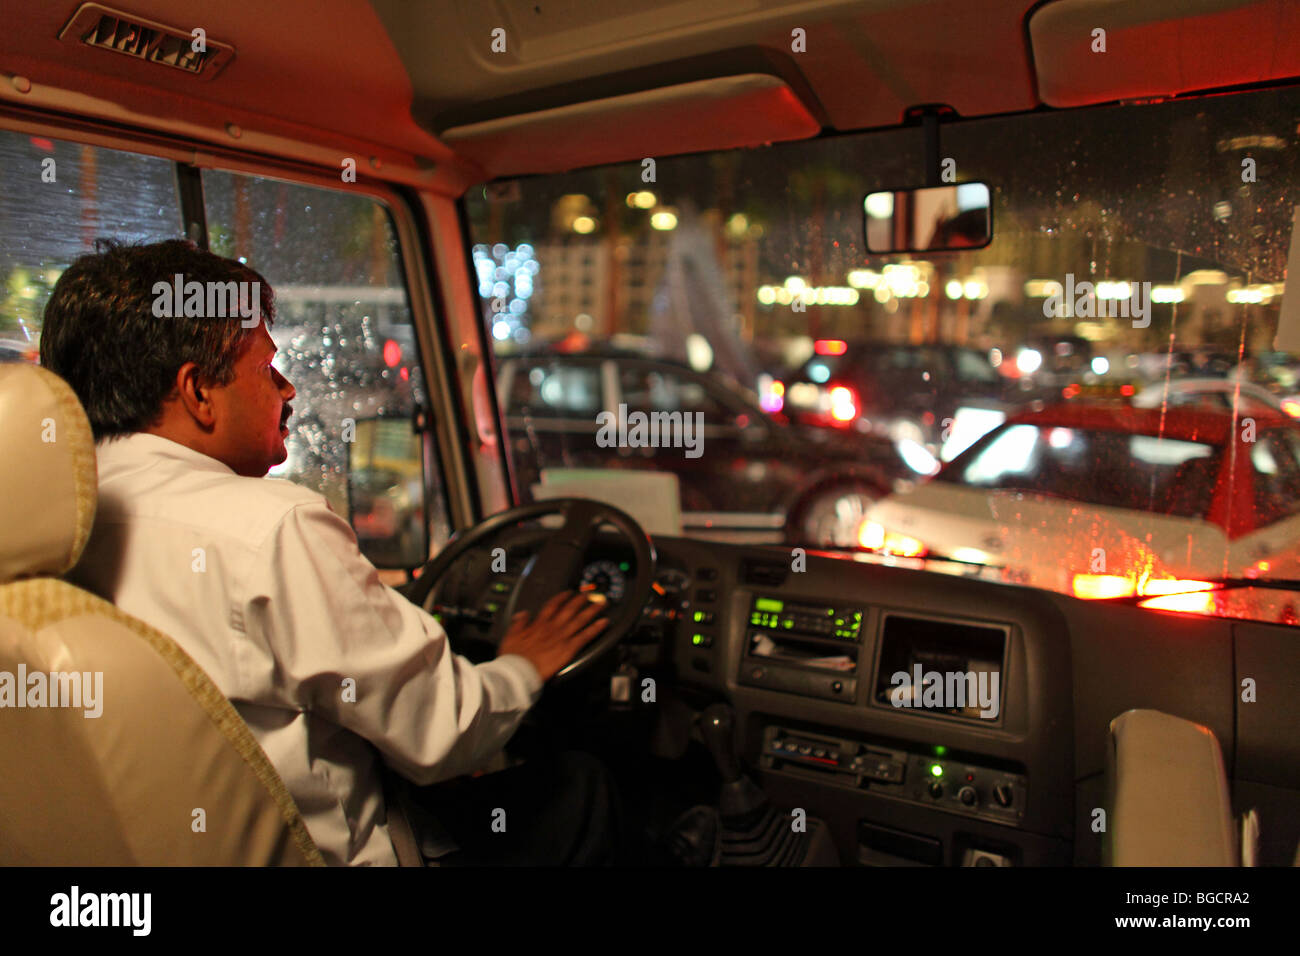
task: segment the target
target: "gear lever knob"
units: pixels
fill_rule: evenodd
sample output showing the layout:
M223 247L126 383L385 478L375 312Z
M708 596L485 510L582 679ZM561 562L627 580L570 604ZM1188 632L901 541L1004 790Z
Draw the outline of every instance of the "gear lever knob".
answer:
M741 778L741 769L735 746L734 731L734 711L727 704L717 703L706 708L699 718L699 725L702 736L714 760L724 784L733 782Z

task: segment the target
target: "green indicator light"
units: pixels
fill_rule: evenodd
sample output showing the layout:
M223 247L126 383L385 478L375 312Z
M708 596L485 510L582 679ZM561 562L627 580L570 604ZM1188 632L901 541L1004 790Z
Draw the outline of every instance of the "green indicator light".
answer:
M854 619L860 622L862 615L862 611L858 611L854 613Z
M827 616L830 617L834 617L834 609L827 609Z
M936 777L941 777L943 774L943 770L942 766L938 764L933 764L930 769L931 774Z
M784 602L779 600L764 598L757 598L754 603L754 608L759 611L768 612L774 612L778 613L782 611L784 607Z
M789 629L793 627L793 621L788 619L783 622L784 628Z
M500 608L497 604L493 602L489 602L485 604L485 609L489 612L494 613Z
M941 745L937 745L933 748L936 755L941 757L945 755L947 751L946 747Z
M629 562L623 561L625 562L620 562L618 566L620 570L626 572L630 570L630 566Z
M693 618L695 622L701 622L704 615L702 611L695 611Z
M703 640L703 635L697 633L693 635L692 641L693 645L698 645L702 644Z
M843 619L837 618L835 622L837 626L843 626L845 622L844 621Z

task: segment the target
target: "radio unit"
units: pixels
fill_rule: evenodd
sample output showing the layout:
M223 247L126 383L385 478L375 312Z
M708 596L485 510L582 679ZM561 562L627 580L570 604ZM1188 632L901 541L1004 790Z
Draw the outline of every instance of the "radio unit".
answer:
M766 596L755 596L751 605L745 640L745 652L739 676L739 683L797 694L852 702L856 696L859 645L864 615L864 608L792 602Z

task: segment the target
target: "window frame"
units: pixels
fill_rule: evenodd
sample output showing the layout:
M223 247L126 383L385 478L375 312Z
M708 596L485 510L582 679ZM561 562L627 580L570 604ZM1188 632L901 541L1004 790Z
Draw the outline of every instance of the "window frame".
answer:
M426 207L416 190L361 176L356 183L343 184L336 173L305 162L243 152L179 136L169 136L50 112L0 104L0 130L159 158L174 164L181 217L177 235L191 237L207 248L206 208L202 205L201 171L209 169L282 181L292 184L362 195L381 203L392 222L420 363L430 403L427 434L432 442L435 460L443 490L449 526L455 531L476 523L479 515L479 489L471 474L466 414L456 387L448 336L447 306L433 269L433 230L424 217ZM196 208L195 178L198 184Z

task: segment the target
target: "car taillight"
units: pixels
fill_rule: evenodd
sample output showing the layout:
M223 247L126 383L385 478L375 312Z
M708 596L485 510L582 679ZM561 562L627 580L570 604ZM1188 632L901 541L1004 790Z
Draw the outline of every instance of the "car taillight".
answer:
M1281 402L1281 407L1284 412L1291 417L1300 418L1300 402L1288 399Z
M845 353L847 349L847 343L843 340L830 340L822 339L814 341L814 353L820 355L841 355Z
M859 545L865 549L900 557L923 557L928 553L928 549L919 539L906 535L888 531L879 523L871 521L864 521L859 528Z
M1072 585L1074 597L1091 600L1108 599L1133 596L1136 592L1136 584L1132 579L1116 575L1094 574L1074 574Z
M1103 574L1074 574L1072 581L1072 589L1075 596L1082 599L1099 600L1139 596L1154 596L1158 601L1191 596L1204 599L1204 593L1218 587L1211 582L1191 579L1154 579L1138 580L1127 576ZM1140 606L1147 607L1163 607L1167 605L1145 601ZM1174 605L1180 602L1171 600L1169 609L1183 609ZM1186 603L1197 605L1204 602L1194 600Z
M855 419L858 413L857 398L852 389L844 386L836 386L830 391L831 407L831 416L835 421L847 423Z
M1216 609L1215 595L1212 590L1200 590L1187 593L1182 593L1152 598L1138 603L1141 608L1159 609L1200 614L1213 614Z
M384 362L390 368L395 367L401 363L402 359L402 349L400 343L394 340L390 339L385 341L382 352Z

